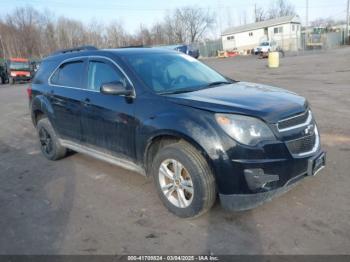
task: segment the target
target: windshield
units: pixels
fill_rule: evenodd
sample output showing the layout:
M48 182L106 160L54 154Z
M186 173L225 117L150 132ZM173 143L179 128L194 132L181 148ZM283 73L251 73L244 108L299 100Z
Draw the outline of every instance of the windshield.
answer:
M264 42L259 45L263 46L269 46L269 43L268 42Z
M22 70L26 71L30 70L29 63L25 62L10 62L10 69L15 70Z
M192 57L183 54L163 53L151 53L153 54L133 55L129 55L125 58L132 68L148 87L157 93L176 93L193 91L212 86L216 84L229 83L227 79L215 71Z

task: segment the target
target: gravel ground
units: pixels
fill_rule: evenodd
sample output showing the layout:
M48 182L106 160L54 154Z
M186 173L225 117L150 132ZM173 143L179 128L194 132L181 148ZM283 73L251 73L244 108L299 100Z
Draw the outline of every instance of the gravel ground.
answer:
M208 59L203 61L226 75L238 80L265 83L289 89L307 97L310 101L322 135L322 144L328 152L328 166L318 176L306 179L290 192L254 210L234 213L225 211L217 203L211 211L196 219L179 219L168 212L162 205L150 180L139 175L77 153L58 162L47 161L40 153L35 132L30 120L26 95L26 84L12 86L4 85L0 87L0 253L5 254L200 254L204 253L225 254L350 254L350 47L321 53L281 58L281 67L277 69L266 68L267 60L260 60L255 57L239 57L224 59Z

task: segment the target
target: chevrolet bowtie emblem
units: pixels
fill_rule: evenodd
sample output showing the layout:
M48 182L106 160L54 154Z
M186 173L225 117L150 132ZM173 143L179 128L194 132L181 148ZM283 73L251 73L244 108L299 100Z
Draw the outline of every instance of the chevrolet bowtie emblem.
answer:
M312 135L314 131L314 126L315 125L311 124L310 125L309 124L305 130L304 129L304 134L307 135L309 134Z

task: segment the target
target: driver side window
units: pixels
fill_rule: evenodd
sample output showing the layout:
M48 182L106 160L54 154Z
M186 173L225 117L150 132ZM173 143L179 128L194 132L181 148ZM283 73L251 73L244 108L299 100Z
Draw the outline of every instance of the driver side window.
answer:
M88 90L90 90L99 91L101 86L106 83L117 82L121 82L125 87L126 85L126 80L124 76L120 71L108 64L100 61L90 61L89 63L88 84Z

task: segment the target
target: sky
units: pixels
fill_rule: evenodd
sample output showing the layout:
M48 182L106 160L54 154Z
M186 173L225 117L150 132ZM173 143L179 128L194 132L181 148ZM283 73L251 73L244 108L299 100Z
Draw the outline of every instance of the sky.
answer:
M216 28L210 33L214 36L230 26L237 26L243 23L245 17L248 22L253 22L254 6L263 7L268 8L272 0L127 0L51 0L0 0L0 15L2 17L17 7L27 6L28 5L45 12L50 11L55 17L64 16L82 21L86 23L93 21L100 21L104 23L108 23L112 21L120 21L128 32L135 33L139 28L141 24L149 26L158 21L161 21L168 12L178 7L189 6L193 6L204 9L209 9L215 13L218 19ZM346 4L347 0L309 0L309 21L322 17L326 18L331 17L335 19L345 19L346 15ZM306 0L290 0L289 2L293 4L303 23L305 23L306 5Z

